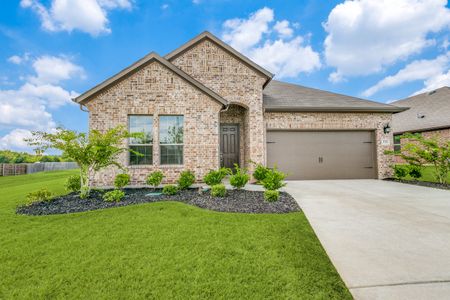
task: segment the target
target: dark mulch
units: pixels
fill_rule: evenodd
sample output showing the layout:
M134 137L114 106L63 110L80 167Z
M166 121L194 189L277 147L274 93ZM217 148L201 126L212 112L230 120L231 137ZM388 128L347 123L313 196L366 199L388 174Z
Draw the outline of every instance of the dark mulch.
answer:
M392 181L407 184L409 184L421 186L435 188L447 190L450 190L450 184L442 184L438 183L421 181L414 180L410 180L391 178L386 178L388 179L383 179L387 181Z
M17 208L17 213L31 215L41 215L62 214L79 212L144 203L164 201L177 201L207 209L223 212L262 213L284 213L300 211L299 206L292 196L284 192L280 192L280 199L276 202L268 202L264 200L263 192L259 191L235 190L227 190L227 197L213 197L207 192L199 193L199 189L190 189L179 192L177 195L171 196L162 195L149 197L145 195L156 190L150 189L137 189L125 189L126 197L119 202L106 202L102 200L103 191L92 191L89 198L85 199L80 199L77 194L70 194L58 197L50 202L38 202L25 206L21 206Z

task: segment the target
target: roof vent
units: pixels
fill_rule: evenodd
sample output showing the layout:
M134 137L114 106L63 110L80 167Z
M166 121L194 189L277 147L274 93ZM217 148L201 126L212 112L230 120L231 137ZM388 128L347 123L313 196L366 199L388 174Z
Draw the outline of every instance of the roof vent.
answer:
M425 115L423 114L417 113L417 118L421 119L425 118Z
M430 91L428 94L428 95L432 95L436 93L436 90L432 90L434 91Z

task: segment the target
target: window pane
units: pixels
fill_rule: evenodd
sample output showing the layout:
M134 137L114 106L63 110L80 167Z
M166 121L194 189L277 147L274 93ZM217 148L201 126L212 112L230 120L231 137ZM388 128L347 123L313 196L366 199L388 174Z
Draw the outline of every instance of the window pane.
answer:
M160 144L183 144L183 116L160 116L160 122L159 126L160 130Z
M161 164L183 164L183 146L181 145L161 145L160 148Z
M130 149L139 153L143 155L138 155L132 152L130 152L130 165L147 165L152 164L152 153L153 147L151 146L130 146Z
M151 144L153 141L152 131L153 125L153 120L152 116L129 116L129 132L131 133L135 133L137 132L145 134L143 138L130 138L130 144Z

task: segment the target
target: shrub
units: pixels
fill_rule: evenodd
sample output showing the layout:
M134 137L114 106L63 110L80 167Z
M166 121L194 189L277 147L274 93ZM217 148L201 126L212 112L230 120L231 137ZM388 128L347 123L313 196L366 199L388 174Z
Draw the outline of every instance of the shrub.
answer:
M117 189L121 189L124 187L129 184L130 180L130 175L126 174L117 174L114 181L114 185Z
M125 169L119 162L119 158L122 153L126 151L135 152L123 146L123 140L130 137L137 138L141 138L144 133L129 133L125 126L121 125L103 132L94 129L89 131L89 133L80 133L62 128L57 128L54 133L41 132L43 131L32 132L32 137L26 140L30 146L35 146L37 151L44 151L51 148L60 150L63 154L63 156L77 163L79 167L81 188L80 191L80 198L85 198L89 195L91 188L90 178L97 172L110 166L115 166L121 169Z
M394 172L394 176L399 179L402 179L408 175L408 170L407 166L401 165L395 165L393 168Z
M417 180L418 179L422 177L422 170L420 166L414 165L409 165L408 168L408 174L413 178Z
M235 165L235 172L234 174L230 176L230 183L234 188L239 189L240 189L245 186L248 181L249 181L250 177L246 172L246 169L241 169L236 163Z
M69 176L67 180L66 179L65 188L66 190L72 192L79 192L81 188L81 182L80 175L71 175L73 176Z
M216 185L222 183L222 181L225 177L227 175L231 173L231 171L229 168L225 168L223 167L218 170L211 170L205 175L203 179L206 184L210 186Z
M164 177L163 173L160 171L154 171L147 176L147 181L146 179L147 184L152 186L155 187L159 186L161 183Z
M279 200L280 194L278 190L265 190L264 193L264 199L269 202L275 202Z
M273 169L269 169L264 180L262 181L263 187L267 190L277 190L286 185L283 181L287 175L284 173L280 171L279 172L275 166Z
M180 176L177 182L178 185L181 190L189 188L195 181L195 176L190 170L186 170L186 171L181 172Z
M107 202L119 202L123 199L125 195L124 191L116 189L105 193L103 196L103 200Z
M266 167L261 164L257 164L255 169L253 173L253 177L259 182L262 182L265 178L267 174L270 170L270 169Z
M214 197L222 197L226 196L226 190L225 185L221 184L216 184L211 187L211 195Z
M165 195L173 195L177 194L178 190L178 187L174 185L165 185L163 188L162 193Z
M52 195L52 193L45 188L43 188L37 191L28 193L26 197L28 202L30 204L34 202L49 202L53 200Z

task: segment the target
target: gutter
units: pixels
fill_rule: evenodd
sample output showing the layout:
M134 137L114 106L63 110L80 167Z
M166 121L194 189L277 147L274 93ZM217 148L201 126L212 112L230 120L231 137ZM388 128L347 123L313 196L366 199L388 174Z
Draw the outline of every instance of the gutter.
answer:
M265 106L265 111L268 112L364 112L395 113L402 112L410 108L400 107L341 107L315 107L311 106L307 107L278 106Z

